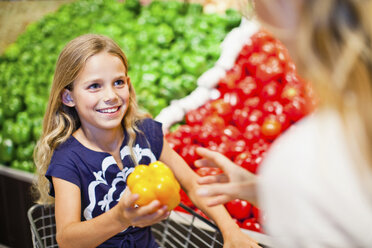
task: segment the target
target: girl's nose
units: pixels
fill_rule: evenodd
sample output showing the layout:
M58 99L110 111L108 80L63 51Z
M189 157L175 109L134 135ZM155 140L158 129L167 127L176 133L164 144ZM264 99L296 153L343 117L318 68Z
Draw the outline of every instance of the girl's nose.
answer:
M103 101L106 102L116 101L118 98L116 91L113 87L107 87L105 91L104 92L104 96Z

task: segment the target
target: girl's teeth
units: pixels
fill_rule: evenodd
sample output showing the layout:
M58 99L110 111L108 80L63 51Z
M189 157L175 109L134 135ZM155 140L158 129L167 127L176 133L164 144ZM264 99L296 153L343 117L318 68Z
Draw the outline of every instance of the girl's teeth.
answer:
M111 113L116 112L118 108L113 108L111 109L107 109L99 110L99 112L106 113Z

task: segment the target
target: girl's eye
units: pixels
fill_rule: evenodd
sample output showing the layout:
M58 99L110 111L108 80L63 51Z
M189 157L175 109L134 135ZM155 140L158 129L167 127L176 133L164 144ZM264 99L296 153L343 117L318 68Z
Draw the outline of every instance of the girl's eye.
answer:
M89 85L88 89L94 89L92 90L100 88L100 85L98 83L94 83L90 85Z
M121 86L125 84L126 83L122 80L118 80L114 82L114 86Z

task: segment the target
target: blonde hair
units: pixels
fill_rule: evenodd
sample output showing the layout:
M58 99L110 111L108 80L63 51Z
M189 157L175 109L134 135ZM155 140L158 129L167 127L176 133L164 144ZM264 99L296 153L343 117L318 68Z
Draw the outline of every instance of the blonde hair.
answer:
M34 186L40 204L51 203L55 200L48 195L49 189L49 182L45 176L47 170L52 156L55 149L69 138L80 126L79 118L75 109L65 106L62 102L62 92L67 88L72 89L74 80L76 79L79 73L83 68L88 58L101 52L107 52L120 58L128 72L128 65L126 57L120 48L114 41L107 37L100 35L90 34L86 34L76 38L68 43L62 51L58 58L46 112L44 116L42 133L40 138L36 145L34 152L34 161L37 168L37 180ZM140 132L136 126L136 122L146 117L147 115L138 111L135 92L131 83L129 83L129 89L130 99L127 111L122 121L123 128L127 131L129 138L128 146L130 147L132 160L136 163L132 147L136 137L136 132Z
M352 0L336 0L320 1L304 1L301 23L299 30L296 52L299 68L303 70L304 76L312 82L321 101L321 106L330 107L337 110L343 118L346 134L351 145L352 151L362 154L372 171L372 130L372 49L371 45L372 39L372 1ZM359 157L355 156L358 162Z
M312 83L320 100L320 107L329 107L338 111L343 119L344 127L352 152L357 161L356 168L367 161L368 165L368 171L372 172L372 52L371 48L372 36L372 1L368 0L315 0L309 1L303 0L299 16L300 22L295 34L297 39L291 52L301 74ZM276 37L285 39L285 35L289 34L288 30L273 27L266 23L262 24L277 36ZM269 9L271 5L270 1L266 1ZM362 154L362 159L357 155ZM364 169L358 168L360 172Z

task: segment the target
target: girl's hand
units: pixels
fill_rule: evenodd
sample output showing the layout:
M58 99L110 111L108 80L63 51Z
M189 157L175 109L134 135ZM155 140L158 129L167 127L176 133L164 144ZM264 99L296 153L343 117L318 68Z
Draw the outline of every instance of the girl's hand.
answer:
M207 176L199 178L197 182L202 186L197 191L197 195L209 198L207 202L208 206L214 206L226 203L237 198L249 201L253 204L256 204L256 184L257 176L237 165L220 153L200 147L195 151L204 158L194 162L197 167L217 167L223 170L224 174Z
M119 220L123 225L128 226L143 227L152 225L165 219L170 215L169 211L167 211L167 206L161 206L159 201L155 200L148 204L149 205L139 207L135 207L135 201L140 197L136 194L131 194L129 188L126 188L124 192L122 197L117 205L117 215Z

